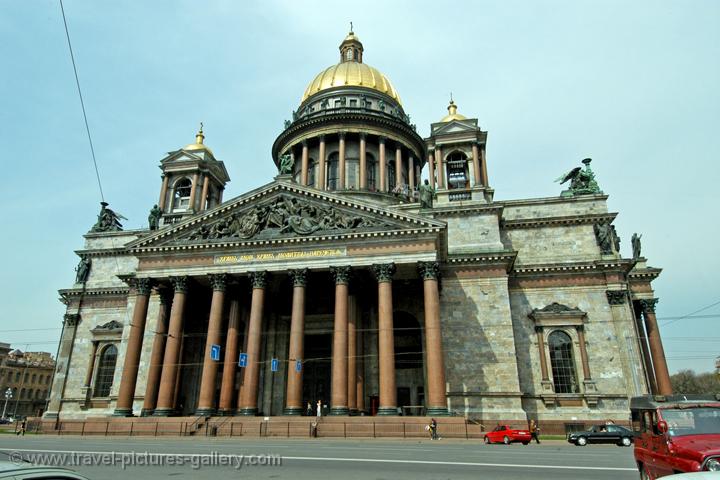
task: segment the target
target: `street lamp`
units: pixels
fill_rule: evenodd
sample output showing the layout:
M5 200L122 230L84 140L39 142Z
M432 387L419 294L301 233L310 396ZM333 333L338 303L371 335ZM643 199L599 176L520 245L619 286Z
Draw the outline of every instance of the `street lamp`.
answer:
M2 415L0 418L5 418L5 415L7 407L8 402L12 397L12 392L11 388L7 388L7 389L4 394L5 400L5 402Z

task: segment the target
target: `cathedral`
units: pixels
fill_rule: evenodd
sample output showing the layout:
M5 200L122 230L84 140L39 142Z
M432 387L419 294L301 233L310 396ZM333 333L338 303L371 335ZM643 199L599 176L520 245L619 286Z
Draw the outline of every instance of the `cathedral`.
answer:
M160 159L159 199L149 215L149 229L123 230L121 218L104 202L96 223L84 237L75 284L59 292L66 309L46 419L84 419L93 417L288 416L315 414L342 416L455 416L496 422L628 420L630 397L647 393L671 394L668 370L655 315L656 300L651 283L661 273L642 257L639 236L633 235L633 258L622 258L611 212L588 159L559 179L558 196L495 201L486 149L488 136L476 119L464 116L452 99L425 139L411 121L399 94L385 74L365 63L365 51L352 30L339 45L339 62L321 71L306 87L298 105L270 149L279 174L267 184L234 198L223 198L232 168L214 156L201 127L192 143Z

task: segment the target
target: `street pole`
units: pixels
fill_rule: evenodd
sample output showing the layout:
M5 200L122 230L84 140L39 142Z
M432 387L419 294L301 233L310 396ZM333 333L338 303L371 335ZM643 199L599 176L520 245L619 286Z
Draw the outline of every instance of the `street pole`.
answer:
M12 399L12 391L9 387L5 392L5 401L2 416L1 418L5 418L6 411L8 402L11 397Z

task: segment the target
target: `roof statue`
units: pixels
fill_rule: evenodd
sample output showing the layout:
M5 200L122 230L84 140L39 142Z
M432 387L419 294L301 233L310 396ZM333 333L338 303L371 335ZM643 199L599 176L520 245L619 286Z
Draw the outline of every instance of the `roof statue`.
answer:
M561 196L565 197L578 195L591 194L601 194L602 192L595 180L595 176L590 167L591 159L587 158L581 161L585 166L585 170L581 167L577 167L558 178L556 182L563 184L570 180L570 187L562 192Z
M127 218L115 212L111 209L107 208L109 204L103 201L101 204L101 210L98 215L98 219L95 225L91 228L90 232L97 232L120 231L123 229L119 219L127 220Z
M292 168L294 164L294 160L291 155L286 153L280 157L279 174L292 174Z
M633 260L638 260L641 255L641 239L642 235L638 235L637 233L634 233L631 238Z

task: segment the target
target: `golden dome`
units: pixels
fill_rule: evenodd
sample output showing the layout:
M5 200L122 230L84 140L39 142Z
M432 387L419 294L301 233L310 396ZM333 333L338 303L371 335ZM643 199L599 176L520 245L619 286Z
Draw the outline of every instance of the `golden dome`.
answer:
M465 120L468 118L463 115L457 113L457 107L453 100L451 100L447 108L449 113L439 121L442 122L449 122L455 120Z
M387 77L378 70L364 63L350 61L337 64L330 67L319 73L312 82L308 85L302 98L301 103L310 97L322 91L335 87L353 86L364 87L378 91L389 96L402 105L399 95Z
M203 133L203 126L201 122L200 128L196 136L196 143L186 145L182 150L191 151L199 151L203 150L208 152L210 155L214 156L212 152L203 142L205 137Z

